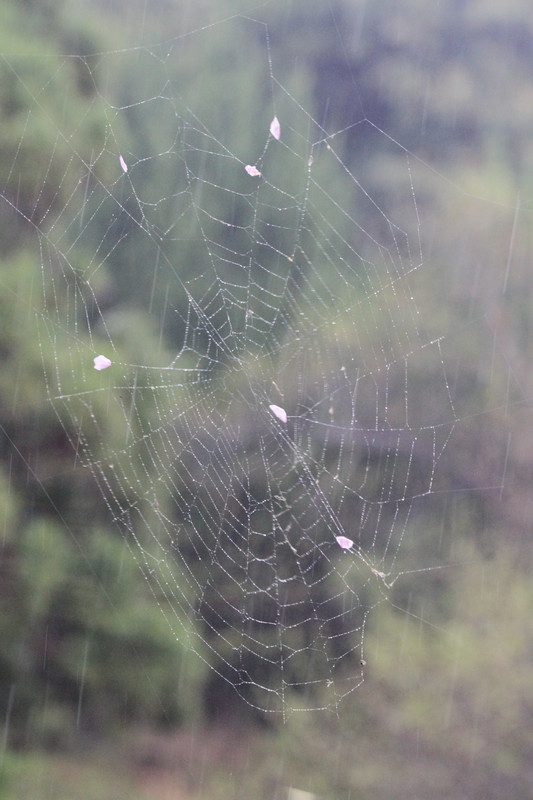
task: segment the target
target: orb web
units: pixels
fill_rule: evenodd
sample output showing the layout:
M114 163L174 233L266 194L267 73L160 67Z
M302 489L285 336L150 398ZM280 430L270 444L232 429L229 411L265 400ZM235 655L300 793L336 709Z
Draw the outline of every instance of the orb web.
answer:
M369 613L386 598L404 568L399 556L414 519L435 495L441 461L457 422L439 338L427 334L417 302L416 281L425 266L410 155L365 118L341 131L327 132L306 108L301 97L276 79L265 39L263 81L270 91L250 95L245 106L222 99L211 117L177 92L181 53L175 42L157 54L144 48L58 61L58 70L77 65L98 88L92 102L106 113L105 137L90 153L78 149L67 120L57 124L57 142L71 150L68 171L55 176L56 153L46 153L36 196L53 198L54 189L68 187L61 214L50 220L37 201L33 210L17 209L33 225L39 240L43 299L38 321L48 399L75 452L75 468L89 471L99 491L95 504L104 507L140 566L171 629L250 705L271 713L306 708L334 708L365 679L364 634ZM376 195L371 177L348 161L349 138L361 134L387 149L397 201L389 205ZM101 87L106 68L126 71L131 58L155 79L125 103ZM154 121L167 138L156 150L127 133ZM213 27L185 36L204 45ZM40 94L27 90L29 111L40 108ZM22 82L23 67L13 58L9 66Z

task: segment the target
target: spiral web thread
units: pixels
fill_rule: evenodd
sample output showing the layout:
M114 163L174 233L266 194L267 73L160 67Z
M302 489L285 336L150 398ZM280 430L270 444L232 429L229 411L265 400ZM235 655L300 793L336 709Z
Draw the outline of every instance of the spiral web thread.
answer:
M365 679L364 634L368 613L384 600L405 566L399 564L402 543L414 534L413 520L436 491L440 464L457 422L440 340L426 338L416 300L415 282L425 266L409 155L366 119L354 127L389 148L403 191L401 224L396 223L342 159L349 129L327 134L266 67L274 102L268 108L250 107L250 125L254 125L255 153L234 152L223 131L214 132L175 92L168 77L176 66L173 46L157 62L165 91L115 106L100 90L94 102L105 106L108 123L103 147L89 155L72 148L68 171L55 177L55 152L49 152L36 195L53 197L53 182L72 185L63 213L51 222L45 213L27 214L39 237L44 303L39 315L39 335L43 348L52 348L54 369L45 366L48 397L75 451L75 465L90 471L114 522L143 571L170 627L252 706L274 712L313 707L333 708ZM150 114L156 105L174 121L175 136L160 153L135 155L119 145L123 119L129 113ZM146 278L147 291L136 337L129 341L119 301L106 305L106 268L119 262L125 284ZM139 181L147 169L173 175L160 198L144 198ZM92 78L110 62L133 54L127 52L82 59L81 66ZM143 348L143 325L160 333L158 350ZM110 368L95 372L92 359L102 353L112 362ZM57 145L70 147L71 133L58 127ZM268 130L275 114L282 125L279 141ZM165 332L168 322L179 338L174 353ZM41 107L42 97L29 93L29 112ZM135 50L135 58L146 58L154 69L152 53ZM15 77L23 74L18 62L8 61ZM65 57L58 68L71 68L72 57ZM430 376L421 393L420 374Z

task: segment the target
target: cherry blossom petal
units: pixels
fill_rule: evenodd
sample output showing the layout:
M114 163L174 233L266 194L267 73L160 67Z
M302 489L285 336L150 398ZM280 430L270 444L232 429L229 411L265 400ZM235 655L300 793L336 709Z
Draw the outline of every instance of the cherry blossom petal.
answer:
M120 165L125 174L126 172L127 174L128 169L127 165L122 156L122 155L119 154L119 159Z
M272 121L270 127L270 132L273 137L277 140L281 139L280 138L280 124L278 119L276 115Z
M94 358L94 368L100 371L108 368L113 363L106 356L102 355L98 355L98 356Z
M273 415L277 417L281 422L286 423L287 421L287 415L286 411L282 408L273 404L268 406Z
M249 175L253 177L261 176L261 172L258 170L256 166L251 165L247 165L246 164L245 169L248 174Z
M354 543L352 540L344 536L337 536L336 539L337 542L340 547L345 550L350 549L353 547Z

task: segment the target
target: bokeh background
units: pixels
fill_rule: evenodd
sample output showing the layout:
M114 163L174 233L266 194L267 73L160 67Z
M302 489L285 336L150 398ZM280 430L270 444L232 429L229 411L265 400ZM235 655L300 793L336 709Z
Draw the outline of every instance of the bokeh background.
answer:
M0 517L2 528L0 559L0 798L167 798L361 798L517 798L533 797L533 643L531 557L533 499L531 206L533 195L533 10L528 0L273 0L259 4L240 0L91 0L1 0L0 65ZM77 467L72 435L49 401L46 377L65 367L66 388L72 345L50 326L49 304L91 268L91 286L111 325L123 362L148 364L181 341L187 310L182 288L170 271L154 284L154 254L131 197L123 197L123 216L112 222L97 204L84 210L96 220L81 242L73 229L74 195L92 179L107 184L117 179L117 153L136 163L135 190L155 212L146 222L168 230L182 210L174 189L176 174L162 154L173 152L177 121L194 117L239 153L257 152L252 121L259 114L264 131L286 97L302 106L328 135L344 130L337 149L344 168L358 180L387 217L422 244L422 263L413 271L412 290L426 336L441 339L447 384L453 392L456 428L434 507L417 519L401 544L399 567L406 573L368 618L365 634L365 681L333 713L309 712L278 719L254 711L176 638L95 487L91 472ZM346 182L343 197L366 231L380 230L374 206L357 206ZM420 372L412 395L429 393L435 364ZM69 278L63 268L60 253L68 253ZM418 220L407 200L414 190ZM192 244L186 263L196 263Z

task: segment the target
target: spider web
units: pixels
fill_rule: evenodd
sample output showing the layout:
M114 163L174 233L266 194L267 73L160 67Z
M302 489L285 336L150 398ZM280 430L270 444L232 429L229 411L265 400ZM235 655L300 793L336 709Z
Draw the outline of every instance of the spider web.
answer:
M414 534L411 523L436 496L442 459L457 422L440 340L425 332L416 298L416 280L425 267L410 155L365 118L343 131L326 132L294 93L275 79L266 38L264 82L269 91L235 111L243 120L226 130L182 97L174 85L180 67L177 40L160 51L141 49L59 60L58 70L77 65L99 89L95 101L106 109L106 139L91 153L78 151L67 125L57 126L57 144L71 149L68 172L54 176L55 152L50 152L37 185L35 210L22 212L39 235L44 307L39 315L39 342L53 352L52 369L43 357L48 398L75 451L76 466L89 470L117 529L139 563L172 630L253 707L273 712L312 707L334 708L365 679L364 632L369 612L386 598L405 566L400 563L401 545ZM359 133L387 151L400 201L391 209L372 193L372 179L347 164L348 140ZM123 103L100 88L107 69L127 70L130 58L158 75L159 87ZM175 133L156 153L126 137L127 124L148 117ZM46 213L55 189L70 187L62 213L51 221ZM159 176L160 195L150 196L145 179L149 171ZM43 93L28 90L30 111L43 107ZM112 362L110 368L95 372L92 360L102 353ZM268 129L275 115L281 124L279 141ZM21 64L10 58L8 67L23 82ZM209 28L189 35L202 43L213 31ZM134 289L143 303L131 311ZM239 131L239 142L232 142L228 130Z

